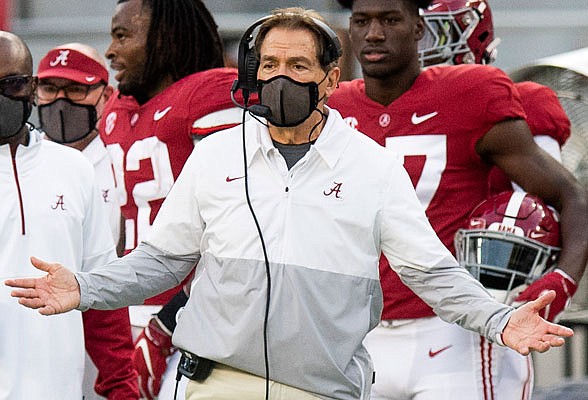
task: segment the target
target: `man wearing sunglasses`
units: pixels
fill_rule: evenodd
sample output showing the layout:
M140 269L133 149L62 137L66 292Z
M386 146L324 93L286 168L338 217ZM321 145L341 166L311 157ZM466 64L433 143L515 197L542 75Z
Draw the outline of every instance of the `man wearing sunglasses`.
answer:
M106 102L115 90L108 83L109 74L104 60L96 49L82 43L71 43L58 46L50 50L40 61L37 74L39 80L37 94L39 121L47 139L79 150L93 163L100 203L106 211L114 242L118 243L120 228L120 204L111 160L97 130L97 123L101 116ZM113 399L138 399L137 377L131 362L133 346L127 307L112 311L94 310L82 313L87 352L84 385L84 398L88 400L99 399L98 394Z
M0 253L0 276L22 277L38 275L34 270L26 266L31 254L43 253L47 258L72 262L78 271L86 271L106 261L116 259L114 245L100 201L92 164L78 151L44 140L42 132L27 122L34 103L38 79L32 76L33 66L30 50L22 40L12 33L0 31L0 209L0 238L2 245ZM54 320L38 317L35 313L23 312L4 289L0 289L0 399L81 399L84 368L84 333L81 313ZM136 385L125 390L119 386L118 396L109 399L138 398ZM100 333L107 335L105 328Z

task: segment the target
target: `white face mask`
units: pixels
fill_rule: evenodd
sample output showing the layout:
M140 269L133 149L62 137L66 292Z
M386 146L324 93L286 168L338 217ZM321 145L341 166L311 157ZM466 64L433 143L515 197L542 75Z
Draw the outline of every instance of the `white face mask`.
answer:
M28 119L30 115L32 107L28 99L17 99L1 95L0 96L0 138L8 138L18 134Z

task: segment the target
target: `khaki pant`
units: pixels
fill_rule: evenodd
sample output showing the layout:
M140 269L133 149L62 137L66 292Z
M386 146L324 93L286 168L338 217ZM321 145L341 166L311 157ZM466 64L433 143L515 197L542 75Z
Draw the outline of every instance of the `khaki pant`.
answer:
M266 383L264 378L247 373L222 364L215 364L210 376L203 382L189 381L186 390L186 400L264 400ZM299 389L272 381L269 381L269 398L272 400L320 400L320 398Z

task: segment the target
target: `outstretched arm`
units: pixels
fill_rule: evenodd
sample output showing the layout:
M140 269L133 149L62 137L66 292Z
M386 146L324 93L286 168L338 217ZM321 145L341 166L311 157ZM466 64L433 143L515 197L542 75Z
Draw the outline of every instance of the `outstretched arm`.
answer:
M544 352L548 350L552 347L558 347L563 345L565 341L563 337L569 337L573 335L572 329L546 321L540 316L540 312L554 300L556 296L556 291L550 290L535 300L531 301L516 309L512 314L507 324L504 329L501 337L504 344L523 355L527 355L532 351Z
M18 302L27 307L38 310L41 315L50 315L67 312L79 306L80 302L80 288L74 274L59 263L49 263L31 256L31 262L33 266L42 271L47 272L47 275L36 278L23 278L6 280L5 285L16 288L11 292L11 296L18 298Z

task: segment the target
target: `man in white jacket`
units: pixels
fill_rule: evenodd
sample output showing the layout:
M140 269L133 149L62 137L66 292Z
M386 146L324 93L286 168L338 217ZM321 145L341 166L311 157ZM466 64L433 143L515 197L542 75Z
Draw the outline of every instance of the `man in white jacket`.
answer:
M32 57L25 43L14 34L0 31L0 208L0 238L2 245L0 256L0 276L13 278L38 275L37 271L29 266L27 261L31 254L42 254L44 258L65 263L75 271L86 271L115 259L114 244L99 199L92 166L79 151L44 140L42 133L26 122L32 109L37 81L32 75ZM14 303L6 289L0 291L0 400L37 399L60 400L68 398L82 398L82 381L84 370L84 336L81 313L71 313L49 320L26 310Z

